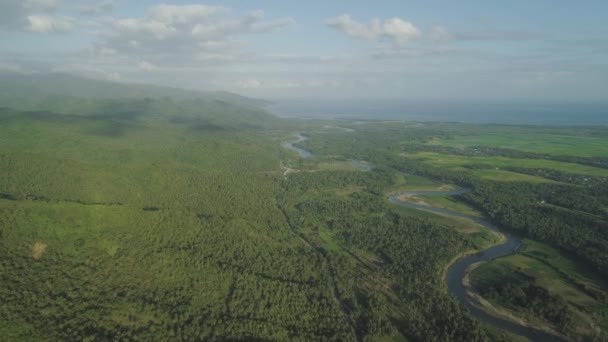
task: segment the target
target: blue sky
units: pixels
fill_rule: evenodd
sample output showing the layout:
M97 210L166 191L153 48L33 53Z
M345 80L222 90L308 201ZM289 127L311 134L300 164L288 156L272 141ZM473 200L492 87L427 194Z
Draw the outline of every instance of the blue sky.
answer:
M60 72L125 82L140 82L208 90L226 90L252 96L271 98L334 98L465 100L605 101L608 91L608 1L394 1L248 1L240 0L211 2L189 1L149 1L106 0L94 1L55 0L0 0L0 71L22 72Z

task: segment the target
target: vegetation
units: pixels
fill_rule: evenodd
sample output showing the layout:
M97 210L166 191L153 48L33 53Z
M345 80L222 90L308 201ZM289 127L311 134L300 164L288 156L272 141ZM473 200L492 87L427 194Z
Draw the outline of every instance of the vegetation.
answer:
M487 218L504 228L530 238L521 253L483 266L474 274L475 285L486 298L529 318L564 326L568 335L604 337L606 288L600 278L608 275L607 201L605 155L578 154L574 149L504 149L490 143L481 150L458 139L472 130L493 135L497 129L531 135L532 128L449 124L373 123L358 126L347 122L301 122L275 118L259 108L260 102L228 94L183 92L173 89L112 85L55 76L34 86L17 78L0 99L0 275L0 336L10 341L341 340L487 341L510 340L511 336L481 324L447 294L443 277L447 265L462 253L489 248L500 237L469 222L390 204L385 197L397 191L468 188L473 191L459 198L418 196L417 200L433 206ZM317 155L305 161L280 145L299 131L310 139L297 144ZM601 128L569 131L552 128L548 134L569 134L581 150L586 140L575 138L583 133L601 141L605 132ZM602 328L598 335L579 323L581 317ZM372 170L351 164L352 159L374 164ZM50 90L49 82L65 84ZM526 258L525 268L516 258Z
M572 314L568 309L567 305L560 297L552 295L545 288L541 286L532 278L528 277L524 274L515 272L508 272L508 275L501 277L499 273L493 273L491 277L484 278L485 282L477 280L476 285L479 289L481 294L488 299L514 306L523 311L530 314L534 317L540 317L560 327L565 328L569 326L572 322Z
M482 265L472 273L473 285L494 304L515 312L540 326L549 325L572 335L584 336L588 338L597 338L598 328L603 331L608 323L605 317L606 302L604 281L579 262L573 261L572 257L546 245L526 239L518 254ZM591 317L596 317L596 323Z
M608 271L606 260L608 223L605 181L608 172L601 168L602 155L595 157L576 157L542 153L542 144L535 146L535 153L497 148L441 148L443 140L449 142L454 131L464 130L463 125L426 124L416 131L399 123L374 126L367 125L358 129L356 141L349 135L310 133L311 140L301 144L318 154L347 155L367 160L394 170L433 178L441 182L449 182L469 187L472 191L460 198L503 228L552 246L572 260L590 267L592 273L599 277L607 277ZM604 310L593 310L585 316L586 321L579 320L578 311L562 305L569 302L565 292L546 292L546 282L538 283L535 277L518 279L519 268L514 267L507 274L515 280L506 288L497 288L484 294L509 307L522 307L541 298L555 307L519 312L529 318L533 316L546 321L548 314L555 322L558 316L549 315L558 307L564 308L563 317L571 317L567 312L574 312L577 318L570 321L575 326L564 326L563 330L571 336L604 336L604 330L592 328L584 322L591 322L591 327L604 326ZM468 211L434 197L425 204L464 212ZM596 128L587 130L578 130L578 134L593 134L598 139L605 137L606 129ZM601 282L591 290L597 298L604 298L607 288ZM551 128L552 133L577 134L577 130ZM545 258L545 263L557 258L555 253ZM518 297L511 295L516 289L526 295ZM523 133L532 134L533 128L522 128ZM549 281L555 282L560 274L552 274ZM515 131L516 128L504 127L504 131ZM488 246L479 242L473 246ZM584 149L582 144L576 148Z

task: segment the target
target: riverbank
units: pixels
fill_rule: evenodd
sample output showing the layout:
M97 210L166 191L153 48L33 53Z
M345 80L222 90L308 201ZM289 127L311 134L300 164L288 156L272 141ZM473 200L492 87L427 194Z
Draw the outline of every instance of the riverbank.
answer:
M483 252L483 250L477 249L472 249L461 253L453 257L446 266L442 269L440 273L440 277L445 284L447 281L447 272L450 267L459 260L466 257L479 253ZM504 234L500 233L492 232L499 236L499 240L490 247L501 245L506 242L506 238ZM468 280L469 274L475 269L467 269L465 274L465 276ZM463 283L465 280L463 277ZM447 291L447 285L446 287L446 293Z
M513 312L506 308L492 304L489 300L485 299L482 295L478 293L472 285L470 278L471 274L478 268L487 262L483 261L471 265L467 269L464 277L462 281L466 291L467 297L471 305L475 306L479 309L496 318L506 320L524 327L545 332L566 341L571 341L572 339L558 331L554 328L542 322L532 322L516 316Z
M470 298L479 298L478 302L482 302L483 298L472 290L468 278L473 269L471 265L511 255L517 251L521 243L517 237L502 231L496 226L476 215L466 214L455 210L459 208L449 207L436 207L428 204L431 200L421 202L416 196L441 196L446 197L462 195L471 190L463 188L455 189L445 184L438 190L392 192L388 197L389 202L401 206L424 211L449 217L464 219L481 226L495 233L500 235L499 241L487 248L467 251L453 258L450 262L442 271L441 278L445 281L447 293L454 297L473 316L480 321L513 334L522 336L534 341L568 340L561 336L557 336L554 333L526 326L525 322L498 317L489 312L486 307L477 304ZM311 157L312 153L294 146L293 144L309 139L301 134L297 134L297 140L283 145L287 148L297 152L303 158ZM412 202L415 198L416 202Z
M473 265L477 265L483 262L511 255L517 251L522 242L517 237L502 231L495 225L481 218L440 208L432 207L406 201L411 196L421 195L428 196L434 195L441 196L449 196L462 195L470 190L462 188L450 191L410 191L395 193L388 197L389 202L406 207L458 218L467 219L503 236L501 243L497 243L486 249L472 253L468 251L452 259L445 269L443 276L448 294L452 296L477 319L481 321L513 334L525 337L533 341L567 341L568 338L546 330L540 330L535 327L530 327L520 320L514 321L498 317L487 311L485 306L476 305L470 298L484 299L470 288L469 275L474 269Z

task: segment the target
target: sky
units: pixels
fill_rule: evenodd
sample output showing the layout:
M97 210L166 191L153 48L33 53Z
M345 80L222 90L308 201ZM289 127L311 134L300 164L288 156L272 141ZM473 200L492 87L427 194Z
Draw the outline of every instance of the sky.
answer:
M608 1L535 0L421 1L391 0L362 1L328 0L288 1L270 0L256 1L234 0L210 2L189 1L65 0L0 0L0 72L37 73L58 72L114 81L147 83L202 90L221 90L270 99L315 98L327 99L500 100L595 102L608 101Z

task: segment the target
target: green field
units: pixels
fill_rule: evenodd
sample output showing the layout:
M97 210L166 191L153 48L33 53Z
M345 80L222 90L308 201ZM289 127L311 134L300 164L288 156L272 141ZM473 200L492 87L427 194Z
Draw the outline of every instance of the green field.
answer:
M477 217L481 217L482 215L479 211L454 198L451 196L413 196L412 199L413 202L417 202L434 207L441 208Z
M549 133L545 130L539 129L535 131L529 128L523 129L519 128L511 128L509 132L504 132L509 129L500 128L489 132L478 134L473 133L466 135L456 135L450 139L444 139L433 141L433 144L463 148L471 146L483 146L515 149L525 151L558 155L593 156L608 156L608 138L596 135L589 135L587 131L582 130L572 129L569 135L562 132Z
M579 164L570 163L538 159L523 159L500 157L479 157L461 156L442 154L430 152L422 152L413 154L403 154L404 157L420 160L431 165L445 167L456 168L468 165L482 164L497 168L513 166L528 168L542 168L553 169L570 173L574 173L597 176L608 176L608 170ZM500 179L500 175L496 174L493 178ZM533 176L521 175L525 179ZM540 177L533 177L535 179Z
M573 313L573 325L567 329L577 335L596 336L595 326L599 326L603 331L608 325L608 321L605 317L606 312L606 305L603 293L607 290L606 284L595 276L584 266L549 246L526 239L518 254L493 261L482 265L471 274L473 286L482 287L500 277L516 277L520 274L530 277L552 294L565 300ZM519 309L507 300L492 303L521 313ZM538 322L540 326L547 324Z
M457 218L441 215L427 211L393 205L394 210L402 212L407 215L415 216L437 222L446 226L463 235L466 240L470 242L472 248L476 250L483 250L494 245L500 240L500 236L493 232L466 219ZM433 196L417 196L427 203L418 203L463 213L474 216L481 216L481 214L468 206L449 197ZM416 203L416 198L411 198L408 200Z
M359 170L359 168L355 166L350 162L322 162L317 165L318 170L323 171L355 171Z
M177 340L360 341L506 341L519 339L485 324L470 314L447 294L444 276L447 266L460 255L494 246L502 237L467 220L391 204L386 197L403 191L472 189L461 196L413 196L410 201L484 218L527 239L519 254L488 263L473 273L479 283L496 279L535 279L534 289L548 289L553 304L565 301L575 316L573 322L591 322L606 331L606 286L600 279L608 274L607 178L604 159L567 159L573 162L512 158L501 149L483 152L495 157L449 155L465 152L442 149L436 145L469 146L462 138L469 135L472 145L496 146L507 142L505 137L537 136L508 147L565 155L600 155L604 131L599 128L550 128L440 123L368 122L364 123L279 119L259 108L264 102L225 93L203 93L57 77L37 80L0 82L7 95L0 97L0 341L172 341ZM314 153L314 158L304 159L281 145L298 131L310 138L298 145ZM507 171L505 167L560 170L559 181ZM592 335L593 325L581 323L567 332L576 339ZM518 305L500 303L537 324L546 312L518 311ZM349 161L365 160L375 167L363 173ZM326 126L355 128L350 131Z
M415 175L407 174L401 177L403 177L398 184L403 186L403 191L413 191L420 190L424 191L439 190L446 191L455 189L456 187L452 185L446 184L432 180L431 179Z
M554 183L555 181L541 177L524 174L505 170L495 169L489 170L476 170L472 171L473 174L483 179L505 182L518 182L541 183Z

